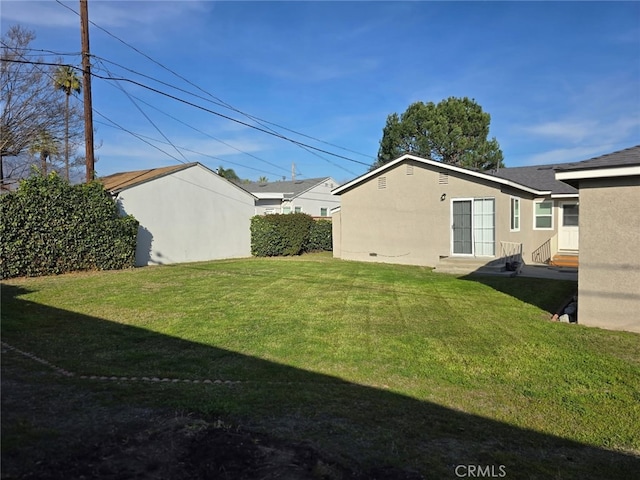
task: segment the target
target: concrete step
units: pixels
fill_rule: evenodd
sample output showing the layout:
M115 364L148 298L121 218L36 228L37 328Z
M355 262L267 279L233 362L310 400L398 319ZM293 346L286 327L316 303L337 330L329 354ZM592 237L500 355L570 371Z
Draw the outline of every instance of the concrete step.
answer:
M480 259L468 258L447 257L441 259L439 263L435 267L434 271L442 273L457 274L483 273L488 274L499 274L505 272L510 274L514 272L506 272L506 268L504 263L504 259L484 260Z

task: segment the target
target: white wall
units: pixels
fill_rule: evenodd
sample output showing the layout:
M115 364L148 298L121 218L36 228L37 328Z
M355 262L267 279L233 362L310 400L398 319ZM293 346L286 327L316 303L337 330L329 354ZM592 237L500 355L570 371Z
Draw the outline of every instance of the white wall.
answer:
M136 265L166 264L228 258L250 257L250 219L254 214L254 197L201 165L191 167L122 191L118 196L118 205L123 213L132 214L140 223L136 256Z
M291 206L291 212L294 212L294 208L297 206L302 208L302 212L317 217L321 216L321 208L327 208L327 218L331 217L331 209L340 206L340 197L331 194L331 191L339 185L332 179L328 179L292 200L287 205Z
M257 199L255 205L255 215L264 215L268 213L274 214L277 213L281 213L282 199Z

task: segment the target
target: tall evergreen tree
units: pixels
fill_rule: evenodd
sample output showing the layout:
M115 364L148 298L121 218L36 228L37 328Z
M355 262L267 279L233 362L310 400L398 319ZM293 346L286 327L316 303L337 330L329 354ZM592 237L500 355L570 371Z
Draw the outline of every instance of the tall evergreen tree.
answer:
M384 128L377 159L370 169L374 169L406 153L463 167L487 170L503 166L503 156L496 138L488 139L490 118L475 101L467 98L450 97L436 104L419 102L411 104L403 114L392 113L388 117Z

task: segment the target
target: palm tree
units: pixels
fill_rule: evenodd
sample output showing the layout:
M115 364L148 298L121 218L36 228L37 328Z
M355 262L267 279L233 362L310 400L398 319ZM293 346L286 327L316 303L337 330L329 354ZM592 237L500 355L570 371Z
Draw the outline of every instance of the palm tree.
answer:
M47 175L47 161L50 157L58 154L58 144L53 136L47 130L41 130L36 136L32 142L29 149L30 153L35 154L39 154L40 160L40 168L42 175Z
M259 176L258 183L268 183L268 178L265 176L261 176L260 178Z
M68 65L61 65L56 71L54 78L54 84L57 90L61 90L66 94L65 112L65 172L66 180L69 181L69 98L73 92L80 93L81 89L80 79L76 74L75 69Z

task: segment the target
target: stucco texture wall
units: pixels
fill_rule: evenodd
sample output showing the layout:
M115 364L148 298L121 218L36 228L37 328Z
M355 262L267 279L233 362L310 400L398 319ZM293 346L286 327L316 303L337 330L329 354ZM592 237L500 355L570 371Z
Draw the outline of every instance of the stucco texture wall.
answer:
M580 184L580 250L578 320L581 324L612 329L640 332L640 178L632 177L627 179L583 180Z
M451 255L451 217L452 199L495 198L495 256L500 256L500 241L524 243L525 261L531 257L531 252L556 234L556 221L552 230L533 230L533 197L525 192L507 188L492 182L476 178L471 181L469 176L409 161L397 165L370 178L353 188L342 193L341 200L339 238L334 235L334 255L343 259L429 266L436 266L441 258ZM521 197L521 222L520 231L510 232L510 204L511 194Z
M197 165L119 192L118 199L119 208L125 213L133 215L140 223L136 256L136 265L167 264L229 258L250 257L250 219L254 213L254 200L251 195L201 166Z

